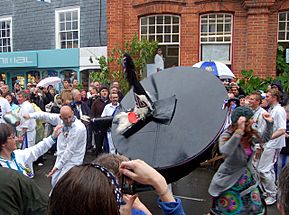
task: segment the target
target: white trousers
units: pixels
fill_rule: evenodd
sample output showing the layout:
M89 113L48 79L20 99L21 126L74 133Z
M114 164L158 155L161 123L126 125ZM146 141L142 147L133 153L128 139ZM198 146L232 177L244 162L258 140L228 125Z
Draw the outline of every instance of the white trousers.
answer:
M35 145L36 137L36 131L34 128L34 130L27 132L28 146L28 148Z
M274 168L274 165L277 161L280 151L280 149L266 148L265 147L263 151L257 167L257 170L259 174L261 183L265 191L267 196L269 196L276 197L277 191L276 180Z
M116 154L116 149L113 143L111 132L107 132L107 136L109 148L109 153L114 154Z

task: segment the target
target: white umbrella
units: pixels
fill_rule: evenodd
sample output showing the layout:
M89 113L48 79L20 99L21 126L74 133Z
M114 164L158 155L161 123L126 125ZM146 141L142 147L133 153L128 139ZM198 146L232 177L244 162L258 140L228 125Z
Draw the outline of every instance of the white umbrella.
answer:
M61 83L61 79L58 77L48 77L46 78L41 80L37 85L37 87L46 87L50 85L54 85L60 83Z
M201 68L213 73L215 75L221 79L234 79L235 77L235 75L233 73L224 63L216 61L202 61L193 65L193 67Z

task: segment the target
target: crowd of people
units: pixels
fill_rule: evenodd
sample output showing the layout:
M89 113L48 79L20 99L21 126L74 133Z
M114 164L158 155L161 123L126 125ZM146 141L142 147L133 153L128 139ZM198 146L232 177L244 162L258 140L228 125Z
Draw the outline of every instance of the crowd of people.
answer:
M148 208L134 195L127 195L122 189L122 176L128 177L130 182L136 182L152 186L159 197L158 202L164 214L178 215L184 213L180 199L174 198L164 177L143 161L139 160L130 161L123 156L118 155L113 143L110 130L94 129L90 121L96 118L114 116L118 110L120 101L123 97L118 81L113 81L110 86L104 86L97 82L91 82L88 91L80 89L77 80L64 79L63 88L59 93L52 85L45 87L38 87L34 84L28 83L25 89L21 89L20 83L16 83L11 93L7 84L0 82L0 154L0 173L1 183L5 186L9 181L8 174L18 186L7 186L7 190L0 196L0 208L1 214L95 214L105 211L109 214L151 214ZM289 215L288 196L288 158L289 154L288 131L289 114L288 97L279 81L274 81L268 88L267 92L258 91L245 95L244 91L235 83L224 83L228 93L228 100L224 102L227 109L227 116L225 126L218 142L220 152L224 160L215 174L210 184L209 192L213 199L209 214L266 214L266 206L273 205L278 200L278 207L282 215ZM43 156L48 150L56 156L56 162L47 176L52 178L52 190L49 198L28 178L34 178L33 163L43 165ZM97 159L89 164L83 164L84 157L87 152L95 153ZM10 114L20 118L19 123L11 125L7 123L5 116ZM10 192L15 194L9 203L6 199ZM19 202L16 198L25 198L25 202Z
M219 139L219 150L224 159L213 178L209 188L209 192L213 198L213 203L209 214L266 214L266 206L274 205L277 200L278 188L278 176L287 163L289 140L288 135L289 123L289 115L288 96L282 89L282 84L278 81L274 81L268 88L267 92L253 92L248 95L235 83L225 84L228 92L228 99L225 103L224 107L228 109L225 128ZM287 182L282 181L283 186Z
M118 160L114 157L108 157L105 162L96 162L88 164L83 164L85 153L89 151L98 155L104 152L118 157L116 150L113 145L110 131L92 129L90 120L94 118L113 116L116 112L123 95L119 89L119 84L116 80L109 86L101 86L98 81L91 84L87 93L85 89L78 89L78 84L76 80L71 84L69 79L63 81L63 88L59 94L53 86L43 87L37 87L29 82L26 90L17 87L18 91L9 92L8 85L2 82L1 89L0 104L1 110L0 121L0 167L12 170L9 174L19 183L19 187L11 187L1 196L6 199L8 194L15 193L13 201L0 205L1 214L94 214L106 211L110 214L151 214L136 196L124 195L120 192L119 178L115 178L116 173L129 176L132 180L151 185L159 196L159 203L166 215L172 211L176 214L184 214L180 200L173 197L165 180L157 171L141 160L129 161L125 159L123 163L119 163L116 169L111 168L105 163L112 163ZM51 182L52 186L48 206L48 199L33 182L27 181L25 177L34 178L33 163L49 150L56 155L55 164L47 176L52 178ZM19 124L9 125L4 117L10 114L21 119ZM25 202L18 202L17 198L25 198ZM76 191L78 194L75 199L71 198ZM25 186L28 188L21 191L21 186ZM70 187L67 183L76 185ZM97 194L92 198L93 193ZM80 208L80 201L83 205ZM44 127L40 131L39 127ZM38 164L43 162L43 158ZM3 184L8 183L3 180ZM69 186L71 190L66 190ZM24 175L24 178L18 174ZM3 174L7 174L4 170ZM88 186L88 189L83 186Z

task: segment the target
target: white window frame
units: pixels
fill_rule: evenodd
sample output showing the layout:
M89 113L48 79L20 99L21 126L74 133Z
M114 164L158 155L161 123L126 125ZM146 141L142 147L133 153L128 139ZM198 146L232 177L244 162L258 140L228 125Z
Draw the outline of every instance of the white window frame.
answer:
M168 14L159 14L154 15L146 16L140 18L139 30L140 34L140 38L141 38L146 35L146 39L149 40L149 37L150 35L155 37L155 41L157 41L157 35L158 35L157 31L157 27L158 27L162 26L163 28L162 37L171 35L171 39L170 42L164 42L164 40L163 38L163 42L159 42L159 45L180 45L180 32L181 28L180 23L180 16L176 15ZM166 17L164 16L170 16L172 21L173 19L173 17L177 17L179 19L179 23L178 24L174 24L171 20L171 23L169 24L164 24L166 23L161 24L157 24L157 17L161 17L160 16ZM155 28L154 32L153 34L149 34L149 26L154 26ZM173 26L177 26L177 25L179 26L179 30L178 33L173 33ZM171 26L171 32L169 33L165 33L165 26ZM149 24L149 18L150 18L153 17L155 18L155 24ZM142 34L142 30L141 28L142 26L146 26L147 28L147 32L144 34ZM178 42L173 42L172 40L172 36L175 36L178 35ZM142 19L147 19L147 24L142 25Z
M0 18L0 22L10 21L10 35L9 39L10 37L10 41L11 51L9 52L13 52L13 29L12 25L13 27L12 17L10 16L1 16ZM4 46L0 47L0 53L4 53L3 51L3 47Z
M229 60L223 61L222 62L226 64L231 65L232 61L232 50L233 30L233 26L234 18L232 14L228 13L206 13L208 14L204 14L200 15L200 31L199 29L200 35L200 51L199 55L201 60L202 60L202 45L210 44L211 45L223 45L221 44L227 45L225 44L230 45L229 56ZM226 32L225 28L226 24L228 24L226 21L226 16L230 16L230 30ZM214 21L211 24L214 24L215 31L210 33L210 21ZM222 32L218 32L218 24L222 24L223 26L223 30ZM202 32L202 25L206 22L207 27L206 31ZM222 15L223 17L222 22L218 22L218 16L219 16ZM216 16L213 18L209 17L211 16ZM225 40L225 38L230 40Z
M62 49L61 46L60 30L59 17L60 13L63 13L77 11L78 17L78 46L73 48L80 48L80 7L67 7L69 8L64 8L56 9L55 12L55 31L56 45L56 49Z
M172 46L170 45L178 46L178 65L180 65L180 55L181 31L181 16L173 14L154 14L156 15L152 15L140 17L139 22L139 32L140 38L141 40L144 36L147 40L149 40L149 36L151 35L155 37L154 40L157 41L157 35L158 35L157 31L157 27L159 26L163 26L163 32L162 34L163 38L163 42L161 42L157 43L161 46ZM171 18L171 23L169 24L164 24L166 23L161 24L157 24L157 17L160 17L158 16L167 17L165 16L170 16ZM164 42L164 36L165 36L170 34L171 38L170 42ZM149 34L149 26L154 26L155 28L154 33L152 34ZM165 33L165 26L171 26L171 32L169 33ZM150 17L154 17L155 19L155 23L153 24L149 24L149 19ZM179 26L178 33L173 33L173 26ZM173 42L172 36L175 36L173 35L178 35L178 42ZM142 26L146 26L147 28L147 30L145 34L142 33ZM173 17L177 17L178 19L178 23L173 23ZM142 24L142 19L147 19L147 23L143 25Z
M279 12L278 15L278 32L277 39L278 37L278 42L289 42L289 29L287 29L287 27L289 24L289 11L282 11L284 12ZM285 23L284 27L285 28L280 31L280 15L285 13L285 21L281 21L283 24L283 22ZM279 37L279 33L281 32L286 34L285 35L284 39L280 39ZM288 39L285 38L287 37Z

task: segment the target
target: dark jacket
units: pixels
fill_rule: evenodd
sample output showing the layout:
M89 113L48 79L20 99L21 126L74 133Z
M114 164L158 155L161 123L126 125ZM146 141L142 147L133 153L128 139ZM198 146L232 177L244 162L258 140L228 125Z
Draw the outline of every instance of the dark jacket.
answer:
M73 110L75 116L79 119L80 119L80 114L77 108L77 105L80 104L80 108L81 108L82 115L91 116L91 111L88 105L84 102L80 101L81 102L72 102L71 106Z
M289 139L287 136L286 139L286 146L282 148L281 153L282 154L284 154L289 155ZM289 134L289 120L287 120L286 125L286 133Z
M93 103L91 108L92 114L92 118L101 117L101 115L105 106L105 105L109 103L109 99L106 99L106 100L102 98L98 97Z
M91 97L86 101L88 102L86 102L91 110L92 110L92 106L95 101L99 98L101 97L97 95L95 95Z
M37 215L47 214L48 197L38 186L33 180L15 170L0 167L0 214L2 215L6 214Z
M55 113L59 114L60 112L60 107L56 106L58 105L53 105L51 108L50 114L51 113Z

